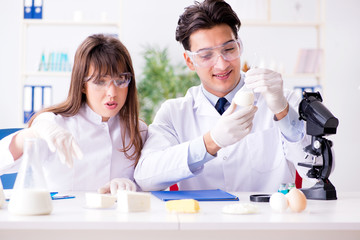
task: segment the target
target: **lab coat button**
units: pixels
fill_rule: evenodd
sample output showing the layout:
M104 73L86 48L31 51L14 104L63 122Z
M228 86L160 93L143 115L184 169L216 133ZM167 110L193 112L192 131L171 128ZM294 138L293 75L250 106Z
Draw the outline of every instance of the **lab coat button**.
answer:
M223 159L225 161L228 159L227 156L224 156Z

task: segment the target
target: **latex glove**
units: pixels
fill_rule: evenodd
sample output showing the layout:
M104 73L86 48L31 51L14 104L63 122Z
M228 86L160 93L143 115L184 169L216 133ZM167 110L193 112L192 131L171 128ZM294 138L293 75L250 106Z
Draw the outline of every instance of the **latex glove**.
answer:
M247 88L251 89L255 92L260 92L264 97L268 107L275 115L285 110L288 104L283 92L283 82L282 78L280 74L271 70L259 68L253 68L246 72L245 79L245 83Z
M118 192L117 191L123 190L132 191L136 191L137 188L135 183L129 179L127 178L115 178L102 187L98 189L98 192L102 194L109 193L110 193L113 195L114 195Z
M80 148L76 142L72 134L65 129L49 121L43 120L39 120L34 123L30 128L34 136L34 137L41 138L45 140L51 152L57 151L60 161L64 164L66 164L70 169L73 165L73 160L74 158L78 159L82 159L83 154Z
M214 128L210 131L210 135L213 140L218 146L222 148L233 144L239 141L243 138L250 133L253 124L252 123L254 115L257 110L257 106L252 106L244 107L239 110L234 112L236 108L236 103L232 102L229 108L225 111L216 124Z

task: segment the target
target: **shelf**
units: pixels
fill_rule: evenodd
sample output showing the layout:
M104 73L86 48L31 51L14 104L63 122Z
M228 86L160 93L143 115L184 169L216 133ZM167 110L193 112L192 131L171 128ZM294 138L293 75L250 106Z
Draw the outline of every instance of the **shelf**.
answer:
M285 78L318 78L316 79L322 78L322 75L319 73L290 73L286 73L281 75Z
M117 22L111 22L91 21L70 21L60 20L62 21L56 20L43 20L25 19L24 18L23 23L25 26L30 25L59 25L78 26L110 26L119 27L121 23Z
M39 72L30 72L24 73L24 77L69 77L71 76L71 72L67 72L45 71L41 71L43 72L37 71Z
M242 26L246 27L247 26L257 26L262 27L260 26L268 27L272 27L270 26L277 27L311 27L318 28L323 26L325 24L321 22L271 22L263 20L264 21L249 20L245 20L243 21L242 22Z

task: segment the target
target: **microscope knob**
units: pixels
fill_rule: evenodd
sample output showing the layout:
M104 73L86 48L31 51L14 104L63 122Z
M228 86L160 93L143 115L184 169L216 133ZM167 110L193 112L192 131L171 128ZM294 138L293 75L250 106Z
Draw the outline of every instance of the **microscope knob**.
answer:
M321 146L321 145L320 141L316 140L315 142L314 140L313 146L315 149L319 149Z
M309 170L307 174L308 177L311 178L318 178L319 176L319 171L317 169L313 168Z

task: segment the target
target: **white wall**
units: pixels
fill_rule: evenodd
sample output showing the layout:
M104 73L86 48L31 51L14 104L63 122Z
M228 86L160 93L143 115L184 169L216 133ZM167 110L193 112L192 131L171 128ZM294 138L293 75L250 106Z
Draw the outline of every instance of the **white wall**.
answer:
M339 191L360 191L360 186L355 179L360 169L360 155L356 148L360 146L359 134L360 130L358 122L360 115L360 82L358 74L360 63L358 59L360 52L360 32L357 24L360 20L360 16L357 11L360 7L360 1L354 0L326 0L326 28L325 39L326 59L325 78L323 96L325 104L340 121L337 134L329 137L334 143L334 149L336 153L336 168L330 179ZM190 0L172 1L164 0L123 0L121 5L122 13L121 19L122 23L121 39L131 52L137 75L141 74L141 69L144 63L141 56L145 46L155 44L161 47L168 47L174 63L182 61L182 48L175 40L175 30L178 18L186 6L194 2ZM22 1L12 1L0 0L7 9L0 14L0 30L1 34L0 43L0 128L22 126L17 119L21 119L19 107L20 91L20 20L22 16ZM296 58L295 53L288 53L294 50L291 46L289 40L283 44L283 48L271 49L274 42L293 34L291 29L285 34L276 30L249 30L241 29L240 33L249 49L260 49L268 56L276 55L280 60L285 62L286 68L290 71ZM88 14L83 17L97 18L99 9L108 10L110 19L119 19L117 12L121 7L109 8L103 4L97 9L96 5L98 1L82 1L78 0L72 5L73 9L85 9ZM72 12L68 13L68 8L58 0L44 0L44 16L48 18L63 17L67 19L72 17ZM300 42L313 37L312 33L305 32L296 39ZM63 41L71 41L71 36L64 36ZM118 0L108 0L106 4L112 4ZM237 6L237 1L231 0L232 5ZM278 12L282 10L279 5ZM267 48L267 43L272 43ZM253 35L258 37L248 37ZM50 17L49 12L53 13ZM246 14L245 10L242 14Z
M344 190L348 191L355 190L359 191L360 187L357 176L360 174L360 152L358 151L360 146L360 126L359 122L360 116L360 75L359 77L360 63L359 59L360 51L360 29L357 25L360 21L360 16L358 12L360 8L360 1L354 0L339 1L335 0L331 0L327 2L327 22L326 45L326 80L324 101L328 107L340 121L337 134L331 137L333 141L336 154L336 167L334 173L330 179L339 190Z

